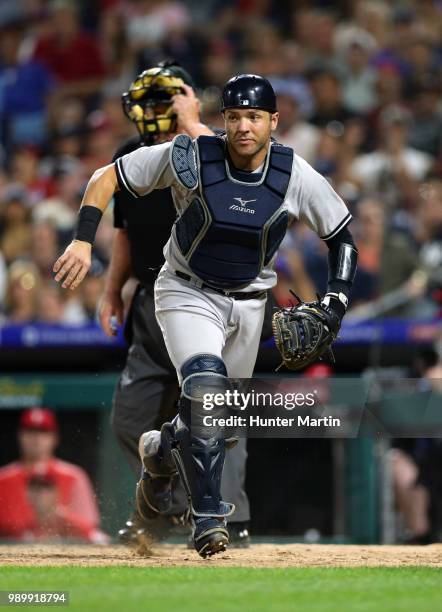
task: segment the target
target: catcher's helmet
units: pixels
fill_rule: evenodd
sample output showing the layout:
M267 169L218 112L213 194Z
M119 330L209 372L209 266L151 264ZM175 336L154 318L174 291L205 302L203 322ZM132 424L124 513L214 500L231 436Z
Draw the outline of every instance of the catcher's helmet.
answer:
M183 83L193 85L190 75L180 66L173 62L162 62L157 66L144 71L137 76L127 92L122 94L122 102L124 113L136 126L143 140L153 141L156 136L173 132L176 128L176 116L172 111L172 96L183 92Z
M277 111L276 98L275 93L272 86L268 80L260 76L249 74L244 74L233 77L229 80L224 87L222 94L222 111L231 108L244 108L242 109L252 108L261 109L273 113Z

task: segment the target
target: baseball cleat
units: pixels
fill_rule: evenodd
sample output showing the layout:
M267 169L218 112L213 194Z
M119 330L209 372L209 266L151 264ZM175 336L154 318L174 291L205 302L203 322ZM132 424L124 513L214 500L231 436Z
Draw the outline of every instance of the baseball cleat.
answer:
M146 519L153 518L151 515L152 512L159 514L167 512L171 508L172 502L172 477L159 477L161 476L152 477L147 471L143 470L141 477L137 484L136 495L137 509L141 516Z
M173 478L177 473L174 465L164 459L162 455L161 442L164 435L161 431L153 430L142 434L139 441L139 453L142 464L142 468L141 477L137 484L136 491L136 504L137 510L141 517L147 520L154 518L156 514L164 513L171 509L172 501L172 484Z
M225 525L225 521L220 521L218 518L210 517L195 518L195 529L193 539L195 549L201 557L208 558L218 553L226 550L229 543L229 535Z
M229 548L232 549L245 548L249 548L251 544L251 538L250 533L247 522L231 522L227 524L229 536ZM194 541L192 536L190 536L187 542L187 549L194 549Z

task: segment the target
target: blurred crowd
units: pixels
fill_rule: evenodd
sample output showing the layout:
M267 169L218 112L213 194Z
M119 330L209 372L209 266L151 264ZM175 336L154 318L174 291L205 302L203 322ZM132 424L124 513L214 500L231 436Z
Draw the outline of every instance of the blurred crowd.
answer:
M359 270L353 294L353 307L381 302L380 315L439 317L442 309L442 48L442 4L434 0L285 1L259 0L190 1L159 0L1 0L0 9L0 323L32 321L82 323L94 318L110 253L113 223L111 210L105 217L98 232L91 273L76 292L63 292L53 283L52 264L69 240L86 182L95 169L110 162L118 145L136 132L121 110L121 95L139 71L167 58L175 58L193 75L202 104L203 120L211 126L222 127L218 101L220 88L234 73L251 72L269 77L277 92L280 118L276 139L291 147L331 182L355 216L352 228L359 250ZM304 299L326 287L327 247L307 228L295 223L277 259L280 282L275 295L283 303L287 296L286 287L295 282Z

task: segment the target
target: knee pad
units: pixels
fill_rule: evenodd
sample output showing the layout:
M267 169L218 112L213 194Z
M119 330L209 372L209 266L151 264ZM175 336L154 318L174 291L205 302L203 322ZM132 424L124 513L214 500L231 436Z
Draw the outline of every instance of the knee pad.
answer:
M191 406L193 405L197 408L203 408L205 395L211 395L212 396L218 393L223 393L232 388L232 386L227 376L227 369L222 359L215 355L209 354L198 354L193 356L184 363L181 369L181 373L183 378L180 403L180 417L187 426L190 422Z
M203 372L211 373L221 375L227 377L227 369L222 359L216 355L203 353L199 353L189 358L182 366L181 373L184 379L193 374L197 374Z

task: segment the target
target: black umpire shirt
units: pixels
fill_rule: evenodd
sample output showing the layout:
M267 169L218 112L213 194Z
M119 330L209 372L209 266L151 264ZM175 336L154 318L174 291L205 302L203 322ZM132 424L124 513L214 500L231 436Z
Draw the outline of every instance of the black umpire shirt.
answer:
M176 217L176 213L171 193L171 188L157 190L145 196L137 198L132 196L124 189L116 192L114 196L114 228L126 229L129 240L133 274L142 285L153 285L160 268L164 264L163 248L170 236L172 227ZM120 146L113 157L113 161L126 154L138 149L141 145L139 137L133 137Z

